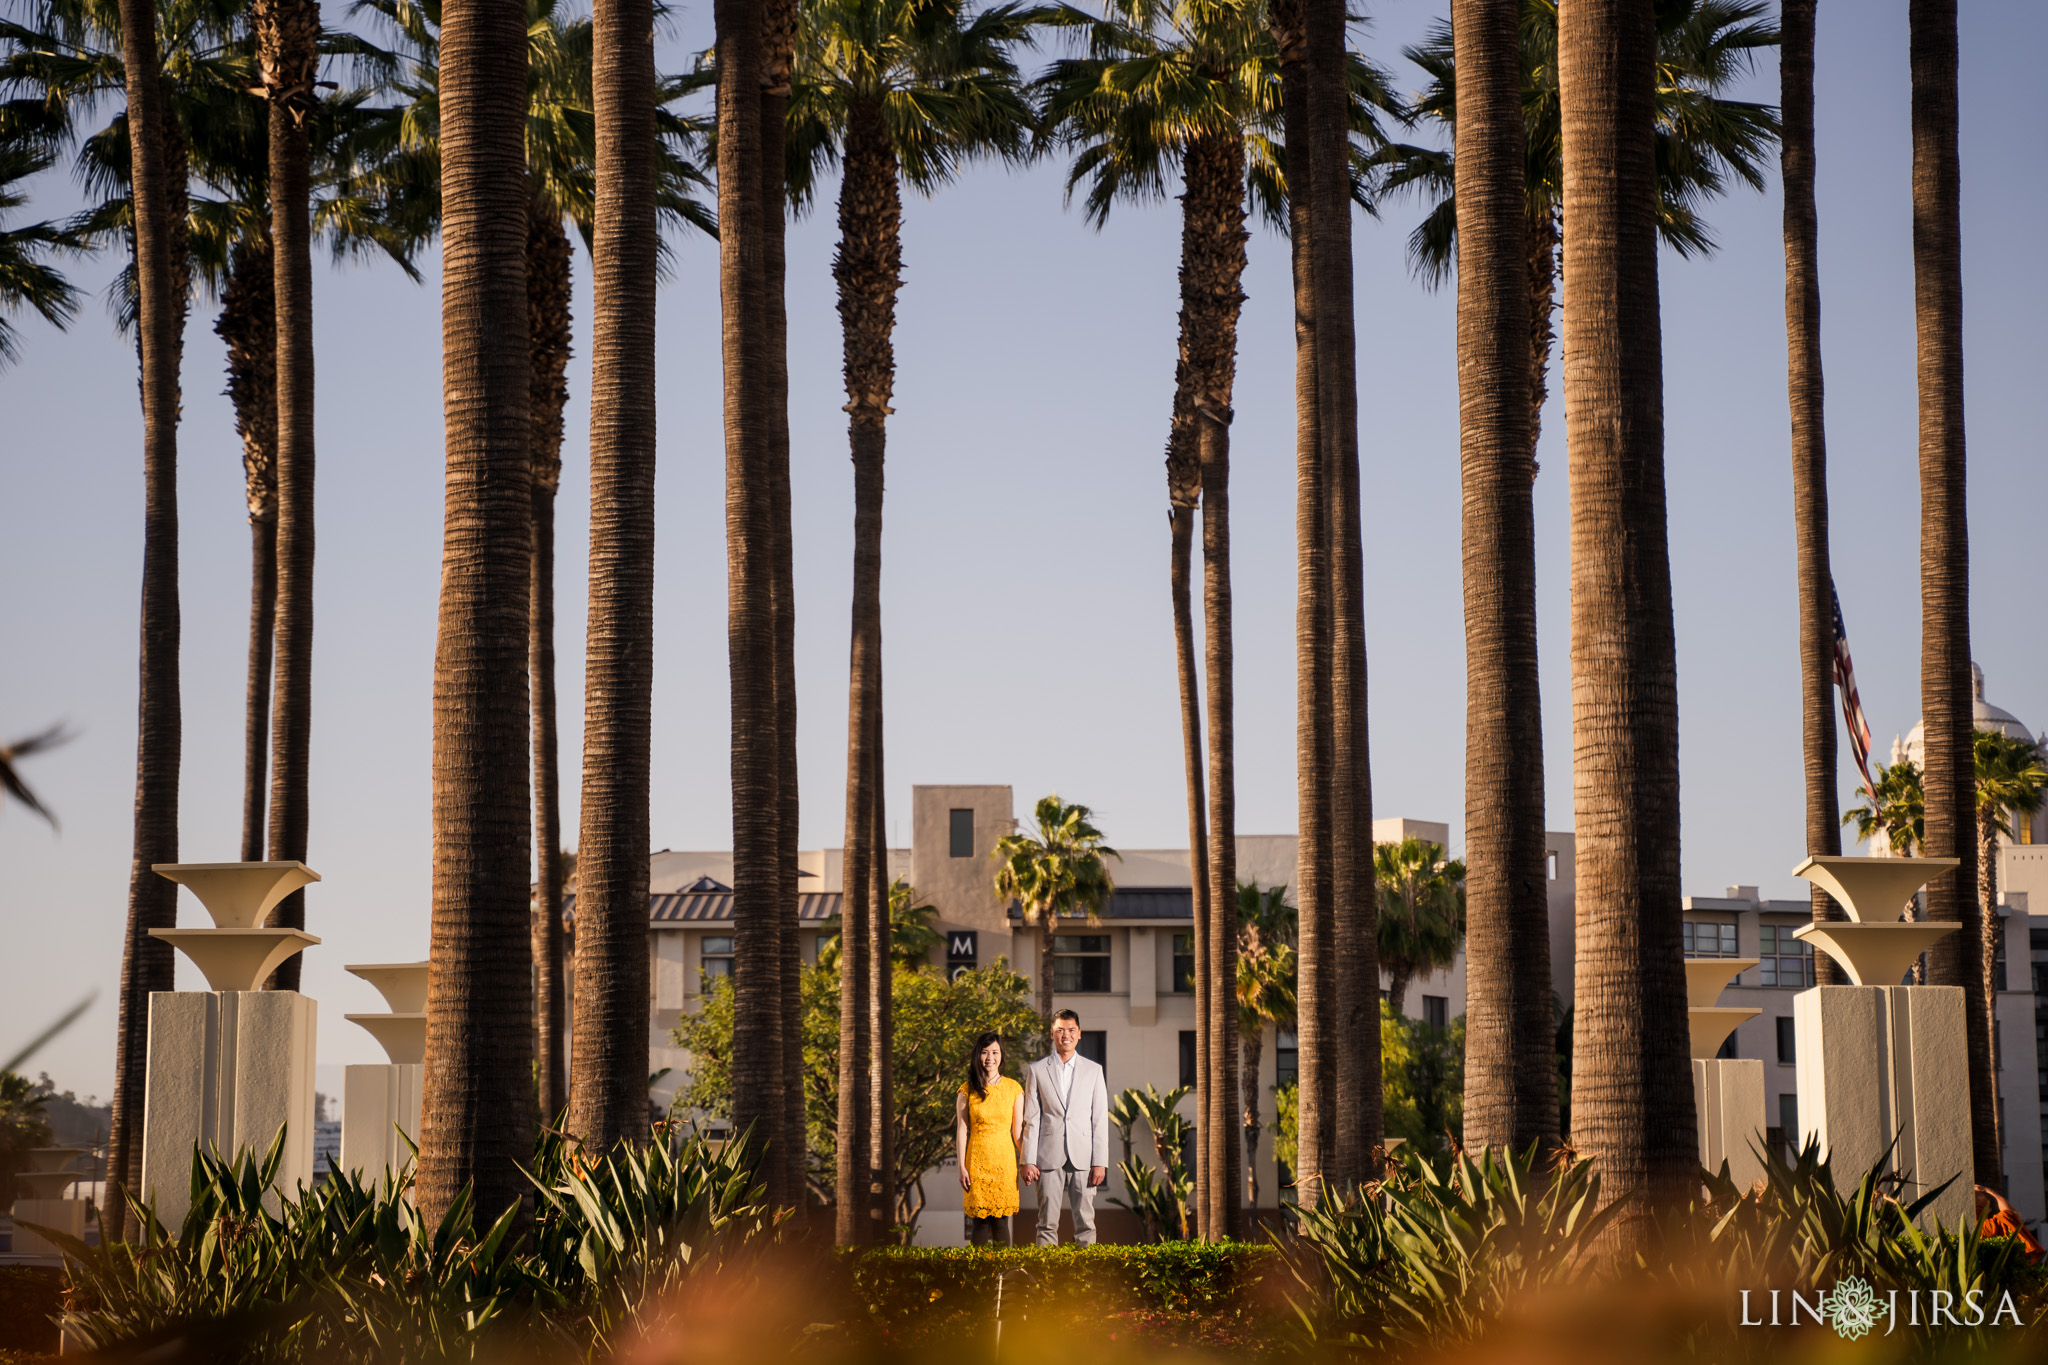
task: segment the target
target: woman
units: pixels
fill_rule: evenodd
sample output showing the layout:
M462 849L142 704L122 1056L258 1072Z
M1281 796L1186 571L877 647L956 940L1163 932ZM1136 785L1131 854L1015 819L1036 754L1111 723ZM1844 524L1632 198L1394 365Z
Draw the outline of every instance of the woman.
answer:
M989 1241L1005 1247L1011 1244L1011 1217L1019 1210L1018 1151L1022 1135L1025 1101L1021 1084L1001 1074L1004 1047L998 1033L986 1032L977 1037L969 1062L967 1083L961 1086L956 1104L956 1158L963 1191L964 1225L968 1243L977 1246Z

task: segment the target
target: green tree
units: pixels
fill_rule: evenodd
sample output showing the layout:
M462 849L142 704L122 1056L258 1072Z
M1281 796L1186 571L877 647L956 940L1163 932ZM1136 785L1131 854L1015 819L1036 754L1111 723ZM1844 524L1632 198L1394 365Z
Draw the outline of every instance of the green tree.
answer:
M1261 890L1256 883L1239 883L1237 890L1236 1022L1241 1054L1239 1073L1241 1093L1246 1206L1254 1209L1258 1204L1257 1147L1264 1127L1258 1084L1266 1027L1291 1028L1295 1025L1297 962L1295 945L1296 911L1285 903L1285 885Z
M910 970L920 970L930 966L930 952L943 941L944 936L934 925L939 913L937 907L927 903L914 886L899 876L889 886L889 930L890 954L893 966ZM818 965L839 969L842 949L842 916L834 916L822 921L816 959Z
M1975 729L1973 735L1978 881L1976 907L1981 948L1979 989L1988 1015L1995 1018L1998 988L1996 956L2002 932L1996 911L1999 837L2013 838L2013 816L2030 817L2042 808L2048 776L2039 744L1993 731ZM1994 1104L1994 1122L1998 1122L1998 1106Z
M1000 898L1019 901L1026 924L1038 927L1040 938L1034 975L1041 1025L1049 1031L1054 1008L1053 953L1059 918L1082 916L1094 924L1115 891L1104 858L1121 858L1092 823L1093 813L1086 805L1063 803L1056 793L1040 799L1033 808L1037 834L1015 833L1001 837L991 855L998 863L993 889Z
M14 1071L0 1072L0 1204L11 1205L16 1195L15 1176L28 1167L27 1151L51 1145L52 1137L44 1108L50 1098L50 1092Z
M954 1106L975 1037L988 1030L1006 1038L1005 1074L1019 1078L1039 1022L1028 1000L1029 983L1002 960L950 980L943 974L897 966L892 989L899 1023L889 1061L896 1107L891 1116L894 1162L888 1175L895 1232L908 1242L925 1203L920 1177L952 1152ZM829 1200L836 1182L839 1123L839 973L831 966L807 968L802 977L805 1068L802 1081L807 1137L807 1170L812 1193ZM672 1040L691 1055L690 1077L677 1093L676 1106L726 1121L734 1114L733 1048L736 998L730 978L709 982L700 1008L678 1021Z
M1389 1002L1383 1002L1381 1079L1385 1101L1387 1138L1404 1138L1416 1148L1434 1154L1443 1154L1461 1144L1465 1085L1466 1021L1462 1015L1443 1028L1400 1015Z
M78 250L77 237L62 224L47 221L0 228L0 369L20 359L20 332L9 319L26 307L51 324L63 329L77 311L78 291L48 261L55 254ZM0 110L0 222L29 201L19 184L53 165L56 153L35 132L33 115L23 119L12 109Z
M1450 967L1464 938L1466 925L1465 867L1461 862L1446 859L1443 846L1411 837L1375 846L1374 875L1378 895L1377 942L1380 961L1389 974L1389 1000L1396 1014L1404 1014L1407 989L1414 976Z

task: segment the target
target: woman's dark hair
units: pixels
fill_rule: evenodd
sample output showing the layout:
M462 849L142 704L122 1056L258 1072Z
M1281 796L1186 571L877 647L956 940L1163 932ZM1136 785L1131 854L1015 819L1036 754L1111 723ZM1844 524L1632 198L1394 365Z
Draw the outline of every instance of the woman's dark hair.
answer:
M981 1054L989 1045L1003 1046L1003 1040L998 1033L990 1031L979 1034L972 1047L968 1060L968 1086L976 1100L984 1100L987 1096L987 1085L980 1059Z

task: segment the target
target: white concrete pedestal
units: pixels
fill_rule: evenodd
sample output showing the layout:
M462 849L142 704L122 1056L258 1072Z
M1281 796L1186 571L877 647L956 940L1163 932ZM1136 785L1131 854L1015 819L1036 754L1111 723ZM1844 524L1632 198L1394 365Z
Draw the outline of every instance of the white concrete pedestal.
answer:
M15 1257L60 1258L61 1248L22 1224L32 1223L81 1241L85 1238L89 1201L68 1196L75 1183L94 1179L92 1170L75 1168L76 1159L87 1154L84 1148L28 1148L28 1169L16 1174L17 1197L10 1211L15 1223L12 1253Z
M1897 1135L1889 1166L1906 1177L1900 1200L1909 1204L1951 1177L1956 1179L1921 1216L1923 1227L1938 1221L1952 1230L1974 1219L1970 1110L1963 991L1960 987L1820 986L1800 993L1794 1001L1801 1139L1817 1135L1823 1155L1830 1158L1837 1189L1850 1188L1877 1162Z
M151 994L142 1189L144 1198L154 1200L157 1217L174 1235L190 1205L190 1171L195 1145L228 1158L245 1148L260 1160L283 1127L286 1144L266 1206L276 1209L277 1190L290 1191L313 1180L317 1002L287 990L227 992L161 992Z
M1753 1059L1695 1059L1691 1062L1700 1162L1707 1170L1718 1172L1725 1160L1733 1183L1746 1190L1765 1177L1764 1164L1759 1154L1765 1149L1766 1108L1763 1062Z
M340 1166L365 1182L381 1182L386 1172L399 1173L414 1162L412 1150L399 1135L400 1130L416 1143L419 1136L424 1067L419 1064L347 1065L346 1069Z

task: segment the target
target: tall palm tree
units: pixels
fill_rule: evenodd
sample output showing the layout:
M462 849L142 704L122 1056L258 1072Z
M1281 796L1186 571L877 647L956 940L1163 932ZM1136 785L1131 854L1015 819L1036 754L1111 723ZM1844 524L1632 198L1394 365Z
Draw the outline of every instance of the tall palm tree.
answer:
M734 1035L734 1123L774 1146L780 1142L786 1125L785 1026L782 992L783 919L788 913L790 868L782 862L780 710L776 683L774 428L769 273L766 260L767 216L783 210L765 201L765 156L780 153L764 137L761 93L767 69L763 6L739 0L715 0L721 325L723 348L732 789L735 869L735 1008L748 1025ZM769 1161L769 1193L778 1204L794 1205L800 1192L790 1189L780 1154Z
M855 1159L873 1140L852 1109L875 1104L868 1069L889 1051L886 1018L887 909L875 892L885 882L887 849L876 813L882 774L880 577L886 426L894 380L893 328L901 268L901 183L929 196L978 155L1023 156L1031 112L1019 94L1012 48L1027 37L1032 15L1011 4L974 14L956 0L814 0L805 7L786 114L787 197L799 212L812 204L822 172L835 161L842 169L838 207L840 239L833 270L838 290L855 498L844 880L848 922L864 942L842 959L842 1049L860 1046L841 1066L844 1133L836 1199L841 1243L864 1239L861 1194L868 1178Z
M1464 1141L1476 1149L1555 1144L1559 1132L1552 1034L1540 687L1537 670L1530 372L1524 130L1516 0L1457 0L1451 14L1453 59L1464 67L1464 117L1454 122L1453 194L1463 206L1457 300L1463 530L1462 547L1467 660L1466 839L1469 860Z
M1264 1128L1258 1084L1266 1027L1292 1027L1295 1021L1297 961L1294 945L1295 909L1285 904L1285 885L1263 890L1254 883L1240 883L1237 890L1238 947L1234 996L1239 1047L1246 1208L1258 1205L1257 1147Z
M993 888L999 898L1019 901L1025 922L1039 929L1038 960L1034 975L1040 1018L1049 1030L1053 1014L1055 937L1060 918L1082 916L1093 924L1114 895L1114 884L1104 860L1121 858L1092 823L1094 813L1086 805L1064 803L1056 793L1039 799L1032 811L1037 833L1012 833L999 839L991 856L998 862Z
M1909 8L1912 147L1912 238L1914 263L1921 509L1921 709L1924 727L1923 774L1926 803L1925 855L1961 859L1954 874L1928 884L1928 919L1962 924L1961 932L1940 940L1927 953L1930 985L1975 985L1985 947L1977 915L1965 912L1978 876L1974 830L1968 550L1963 372L1956 10L1955 0L1910 0ZM2003 1169L1997 1134L1991 1016L1981 990L1966 990L1966 1032L1970 1069L1974 1182L1998 1189Z
M1814 40L1817 0L1788 0L1782 5L1780 63L1789 402L1793 459L1793 499L1798 562L1799 636L1807 846L1810 857L1841 853L1836 779L1837 749L1833 702L1835 599L1829 560L1823 368L1821 352L1813 99ZM1827 893L1815 883L1810 896L1815 921L1844 917ZM1817 984L1847 984L1832 959L1821 953L1815 963Z
M1389 976L1389 999L1395 1010L1404 1014L1407 989L1415 975L1450 967L1466 934L1466 865L1446 858L1443 846L1412 837L1376 845L1374 877L1378 898L1376 935L1379 958Z
M525 141L527 38L524 9L472 0L449 0L442 12L438 82L447 492L442 585L435 677L433 922L418 1190L422 1212L436 1221L466 1187L487 1213L514 1204L526 1185L519 1166L531 1153L531 1107L505 1100L528 1091L533 1043L529 935L528 604L531 540L530 394L525 257L530 213Z
M48 260L55 254L78 250L77 238L63 224L46 221L0 229L0 369L20 359L20 334L9 318L28 308L61 330L77 311L78 291ZM39 130L19 128L15 110L0 108L0 219L29 201L16 185L53 165L55 153Z
M273 632L272 777L266 851L272 860L302 860L307 853L312 685L315 441L310 199L311 157L308 124L314 108L320 22L317 0L255 0L254 15L262 82L269 113L269 192L276 331L274 400L276 414ZM266 922L274 927L305 927L304 892L297 890L274 907ZM272 972L269 988L297 990L302 965L295 955Z
M1976 907L1980 949L1978 990L1988 1017L1995 1019L1997 994L1996 956L2001 932L1996 910L1999 837L2013 837L2013 816L2031 816L2042 808L2048 773L2040 745L1998 732L1976 729L1973 734L1974 808L1978 878ZM2002 1125L1994 1089L1993 1121Z
M178 789L182 728L178 673L180 644L176 485L179 331L182 321L183 267L172 242L181 194L174 193L165 153L166 118L154 13L148 0L118 0L128 117L143 412L144 527L137 777L127 930L122 969L115 1089L110 1126L107 1208L121 1210L124 1194L140 1180L142 1099L146 1075L146 1020L150 993L174 984L169 945L148 936L148 929L175 925L176 886L153 873L153 864L178 860ZM127 1216L117 1212L102 1235L123 1238Z
M1750 0L1654 0L1657 56L1656 124L1657 224L1661 240L1682 255L1708 254L1716 240L1699 213L1702 202L1722 195L1736 179L1760 191L1766 184L1767 156L1780 131L1777 114L1767 105L1728 98L1727 90L1751 71L1755 53L1780 41L1764 5ZM1522 135L1525 269L1529 314L1529 441L1532 451L1540 431L1558 300L1558 255L1564 243L1561 108L1558 81L1558 0L1516 0ZM1408 238L1411 266L1432 287L1448 279L1459 256L1455 152L1406 144L1388 147L1383 158L1386 189L1418 192L1437 200ZM1457 54L1452 25L1438 22L1423 41L1404 52L1429 77L1413 113L1455 134L1458 119Z
M1656 34L1652 8L1642 0L1569 0L1559 15L1559 83L1565 216L1574 237L1564 284L1564 369L1571 498L1571 640L1579 943L1573 1047L1572 1139L1634 1203L1653 1204L1679 1197L1697 1168L1680 924L1675 652L1663 478L1662 399L1657 273Z
M653 0L599 0L594 9L595 218L592 245L594 292L590 454L592 518L581 833L579 837L577 991L579 1023L570 1126L598 1149L647 1135L645 1012L649 978L645 890L649 850L656 446L656 279L658 264L656 89ZM536 530L552 522L536 508ZM558 915L549 914L549 933L557 933ZM559 231L560 211L545 215Z

